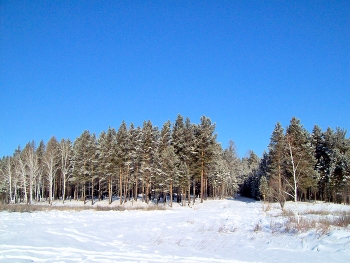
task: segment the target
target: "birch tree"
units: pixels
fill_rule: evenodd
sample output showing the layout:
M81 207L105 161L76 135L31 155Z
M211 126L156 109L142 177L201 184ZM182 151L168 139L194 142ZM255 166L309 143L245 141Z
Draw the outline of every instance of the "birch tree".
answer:
M0 171L1 175L1 180L3 184L3 188L7 196L9 203L14 203L15 201L15 194L13 194L13 186L15 179L14 181L13 161L12 157L8 156L2 159L1 163L1 167Z
M64 203L66 196L66 185L70 178L72 174L71 172L73 165L72 159L73 151L71 140L67 139L68 140L62 139L59 145L59 148L61 160L60 165L61 165L60 169L62 174L62 202Z
M49 198L49 204L52 205L53 195L53 183L58 169L59 155L59 149L58 142L54 136L48 141L47 145L43 160L46 170L45 169L46 180L48 184Z
M36 179L39 173L39 168L40 170L38 159L36 153L35 144L33 140L32 142L27 144L23 151L24 159L26 164L26 168L28 177L28 181L29 191L28 189L29 197L29 201L28 199L29 204L31 204L33 200L33 194L34 192Z

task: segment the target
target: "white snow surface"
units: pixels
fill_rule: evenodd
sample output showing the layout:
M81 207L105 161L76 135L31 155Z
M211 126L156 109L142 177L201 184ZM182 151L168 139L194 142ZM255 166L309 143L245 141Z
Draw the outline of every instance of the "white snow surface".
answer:
M210 200L187 207L183 207L176 203L166 210L146 211L141 210L107 211L84 210L80 211L61 211L55 210L29 213L7 212L0 212L0 262L234 262L350 262L350 228L333 228L327 235L320 235L314 230L299 234L275 231L270 227L284 218L271 215L280 211L275 204L270 211L265 212L262 203L242 198L234 200ZM349 206L330 204L305 204L299 204L300 209L321 209L329 211L350 210ZM133 207L146 205L139 201L133 203ZM68 201L67 205L83 204L80 202ZM255 231L258 224L261 228ZM132 206L129 201L126 205Z

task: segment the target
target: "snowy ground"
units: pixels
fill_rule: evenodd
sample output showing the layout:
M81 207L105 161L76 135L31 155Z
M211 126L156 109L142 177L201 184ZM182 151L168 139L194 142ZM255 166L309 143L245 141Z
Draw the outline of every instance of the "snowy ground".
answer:
M18 213L0 212L0 262L289 262L350 262L350 229L333 229L329 234L320 236L313 230L300 234L283 234L271 228L271 225L276 225L281 218L270 215L278 213L277 205L267 212L263 211L261 203L252 201L248 199L236 200L208 200L202 204L196 203L192 208L182 207L175 203L172 209L156 211L129 210L120 212L114 211L102 211L86 210L78 212L70 211L56 211L25 213ZM343 209L350 210L349 206L329 204L306 204L299 206L303 209L322 209L330 212Z

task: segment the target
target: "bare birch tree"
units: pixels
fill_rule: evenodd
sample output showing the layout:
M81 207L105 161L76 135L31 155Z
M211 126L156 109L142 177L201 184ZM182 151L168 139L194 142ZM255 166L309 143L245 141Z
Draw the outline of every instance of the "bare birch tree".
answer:
M59 149L60 153L61 161L60 163L61 165L60 169L62 174L62 187L63 185L62 192L62 200L64 204L66 193L66 185L71 176L71 170L73 165L72 158L73 152L71 140L67 139L68 140L62 139L59 145Z
M33 140L32 142L27 144L23 151L24 159L25 161L28 180L28 184L29 188L28 192L29 194L29 201L28 199L29 204L31 204L33 200L33 195L35 187L35 182L37 177L39 173L39 166L38 159L36 153L35 144Z
M59 150L58 149L58 143L55 137L54 136L48 141L43 161L45 165L46 169L45 176L46 174L46 179L48 184L49 196L49 204L52 205L53 191L53 184L56 174L57 171L59 167L57 165L59 160L58 157Z

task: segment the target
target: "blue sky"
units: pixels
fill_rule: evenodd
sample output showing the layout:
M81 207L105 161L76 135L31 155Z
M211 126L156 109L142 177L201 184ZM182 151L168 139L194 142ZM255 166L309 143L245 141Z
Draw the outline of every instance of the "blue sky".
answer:
M328 127L350 129L350 1L12 1L0 0L0 156L11 155L19 144L22 148L31 140L47 142L54 134L58 140L65 138L75 139L85 130L99 134L110 126L118 129L122 121L142 126L143 120L149 120L160 128L167 120L175 121L178 114L189 117L192 123L198 123L203 114L215 122L219 141L225 147L233 139L242 158L248 150L253 150L260 156L269 144L271 134L277 121L286 127L295 115L310 132L316 123L324 130Z

